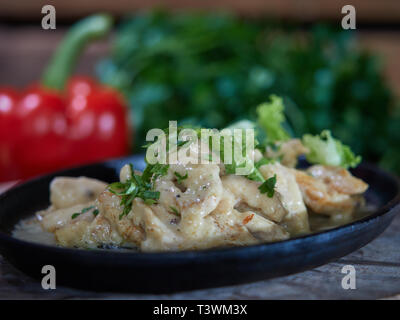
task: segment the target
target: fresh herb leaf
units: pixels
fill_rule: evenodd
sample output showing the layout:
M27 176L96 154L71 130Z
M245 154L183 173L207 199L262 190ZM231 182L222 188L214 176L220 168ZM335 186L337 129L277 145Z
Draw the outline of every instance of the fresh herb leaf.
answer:
M108 187L109 189L113 191L117 189L121 189L124 188L124 184L120 182L113 182L115 183L111 183Z
M99 210L97 209L95 209L92 213L95 217L99 214Z
M154 164L147 164L147 165L141 177L143 182L146 183L154 183L154 181L159 177L164 176L168 173L169 165L167 164L161 164L158 163Z
M73 215L72 213L71 219L74 219L78 217L81 213L74 213Z
M149 199L155 200L159 199L160 195L160 192L159 191L145 190L142 194L144 198L144 200Z
M187 173L183 176L178 172L175 171L174 174L177 178L177 183L180 184L182 183L182 181L188 178L188 173L186 172Z
M154 190L154 182L158 177L166 175L170 165L156 164L152 165L148 164L142 175L135 174L133 167L130 163L131 177L125 182L116 182L109 185L108 190L121 198L120 204L123 208L122 212L119 217L121 220L124 216L128 215L132 208L132 203L135 198L141 198L146 204L151 205L156 203L160 196L160 192Z
M124 206L122 213L119 215L119 220L121 220L124 216L128 215L129 211L130 213L131 207L127 206Z
M177 216L181 216L180 212L177 210L178 209L172 206L170 206L170 208L173 214L175 214Z
M75 219L76 218L80 215L85 213L95 208L95 206L91 206L84 208L80 211L82 212L77 213L73 213L71 216L71 219Z
M271 198L274 196L276 181L276 174L272 177L271 177L263 182L258 188L262 194L266 193L269 198Z
M146 199L144 200L145 204L150 205L156 204L158 202L156 200L152 199Z
M82 214L91 210L96 207L92 206L89 206L91 207L87 207L81 210L81 212Z
M258 169L263 165L265 165L270 164L275 162L275 160L273 159L271 159L263 157L264 158L262 158L258 161L255 163L255 167Z
M259 168L254 167L253 172L245 177L247 178L247 179L255 181L264 182L265 180L264 178L258 169Z

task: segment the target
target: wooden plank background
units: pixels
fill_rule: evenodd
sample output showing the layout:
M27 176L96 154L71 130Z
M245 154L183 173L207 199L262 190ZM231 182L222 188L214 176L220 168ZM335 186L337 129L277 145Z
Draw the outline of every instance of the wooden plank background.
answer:
M175 10L186 9L203 9L214 10L227 9L251 16L269 15L279 18L300 21L314 21L324 19L338 19L342 16L341 9L344 5L351 4L356 8L358 21L373 23L379 22L390 23L400 23L400 0L354 0L350 1L344 0L112 0L55 0L51 1L45 0L0 0L0 17L10 19L33 19L40 15L41 7L46 4L53 4L57 10L57 17L61 19L67 19L81 17L94 12L103 11L111 12L117 15L122 15L128 12L146 9L150 7L159 6Z

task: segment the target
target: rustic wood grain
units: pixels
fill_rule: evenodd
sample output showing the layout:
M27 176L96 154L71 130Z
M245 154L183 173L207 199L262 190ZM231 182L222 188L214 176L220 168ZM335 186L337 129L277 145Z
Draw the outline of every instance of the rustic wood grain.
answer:
M0 26L0 86L5 85L23 87L35 82L39 81L52 53L53 53L66 31L66 28L59 28L55 30L42 30L39 24L19 27L11 27L6 25ZM109 49L110 37L90 44L82 55L76 68L76 72L82 74L94 75L95 66L97 61L109 53Z
M384 298L381 300L400 300L400 294L395 296Z
M179 300L188 299L380 299L384 298L397 299L400 295L400 216L397 216L392 224L382 235L366 246L355 252L332 263L301 273L289 276L244 285L210 289L170 294L157 295L105 293L92 292L59 287L55 290L49 291L43 290L38 282L26 276L17 270L0 256L0 299L175 299ZM356 290L342 290L341 283L343 276L341 272L342 266L351 264L356 268Z
M359 35L360 45L363 48L380 56L384 69L384 75L398 97L400 97L400 59L399 61L400 53L400 32L396 31L389 32L389 31L384 32L380 31L361 32Z
M326 20L335 20L339 23L342 17L341 8L345 5L352 4L356 9L357 21L371 23L398 23L400 19L400 2L396 0L354 0L350 1L344 0L248 0L162 0L116 0L112 1L104 0L54 0L50 3L55 6L58 20L75 19L96 12L106 11L120 16L128 13L155 7L162 7L174 10L189 9L212 10L228 10L249 16L272 16L276 18L287 19L304 22ZM41 11L42 6L50 2L46 0L2 0L0 7L0 17L8 19L35 19L40 20L42 16Z

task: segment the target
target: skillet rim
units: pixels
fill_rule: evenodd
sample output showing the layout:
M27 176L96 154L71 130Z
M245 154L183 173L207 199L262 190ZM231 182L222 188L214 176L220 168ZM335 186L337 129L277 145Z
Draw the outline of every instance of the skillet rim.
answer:
M217 259L223 257L227 258L241 256L245 253L250 254L264 251L269 249L273 250L280 247L286 247L314 241L318 239L322 239L338 232L347 233L351 233L353 229L365 224L370 224L384 215L388 214L395 209L400 206L400 178L384 170L373 164L366 162L362 162L358 167L385 177L386 180L390 180L397 186L397 191L394 197L383 206L379 208L371 214L365 217L347 224L330 229L275 242L263 243L246 246L229 247L194 250L159 252L132 252L104 250L87 250L61 247L36 243L18 239L0 230L0 242L13 242L15 245L29 247L36 250L45 250L60 254L74 254L78 258L84 256L87 258L100 256L104 259L109 259L114 260L114 257L130 259L135 258L140 261L147 262L159 262L160 259L177 261L175 260L200 259L204 257ZM106 161L70 168L40 176L15 186L0 195L0 202L7 201L7 197L20 189L27 188L34 185L51 176L66 175L71 171L87 168L94 166L99 166L115 168L116 163L130 159L136 159L137 162L140 158L140 155L133 155L125 157L117 158Z

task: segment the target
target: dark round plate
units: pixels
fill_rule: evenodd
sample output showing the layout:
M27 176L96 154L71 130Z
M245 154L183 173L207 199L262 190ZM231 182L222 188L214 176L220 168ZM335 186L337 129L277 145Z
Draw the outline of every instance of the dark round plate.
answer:
M51 265L55 266L57 284L85 289L160 293L230 285L260 280L300 272L326 263L339 258L365 245L384 231L400 209L400 185L398 179L372 165L362 164L352 172L367 182L371 186L366 194L367 201L378 208L373 214L361 220L330 230L279 242L242 247L196 251L161 253L148 253L120 252L109 250L81 250L42 245L19 240L10 236L13 227L20 220L49 205L49 184L53 177L60 175L71 176L86 176L100 179L109 182L118 180L118 171L125 163L130 162L138 169L143 169L144 163L142 157L135 156L63 171L36 179L14 188L0 196L0 253L20 270L38 279L44 276L41 272L43 265Z

